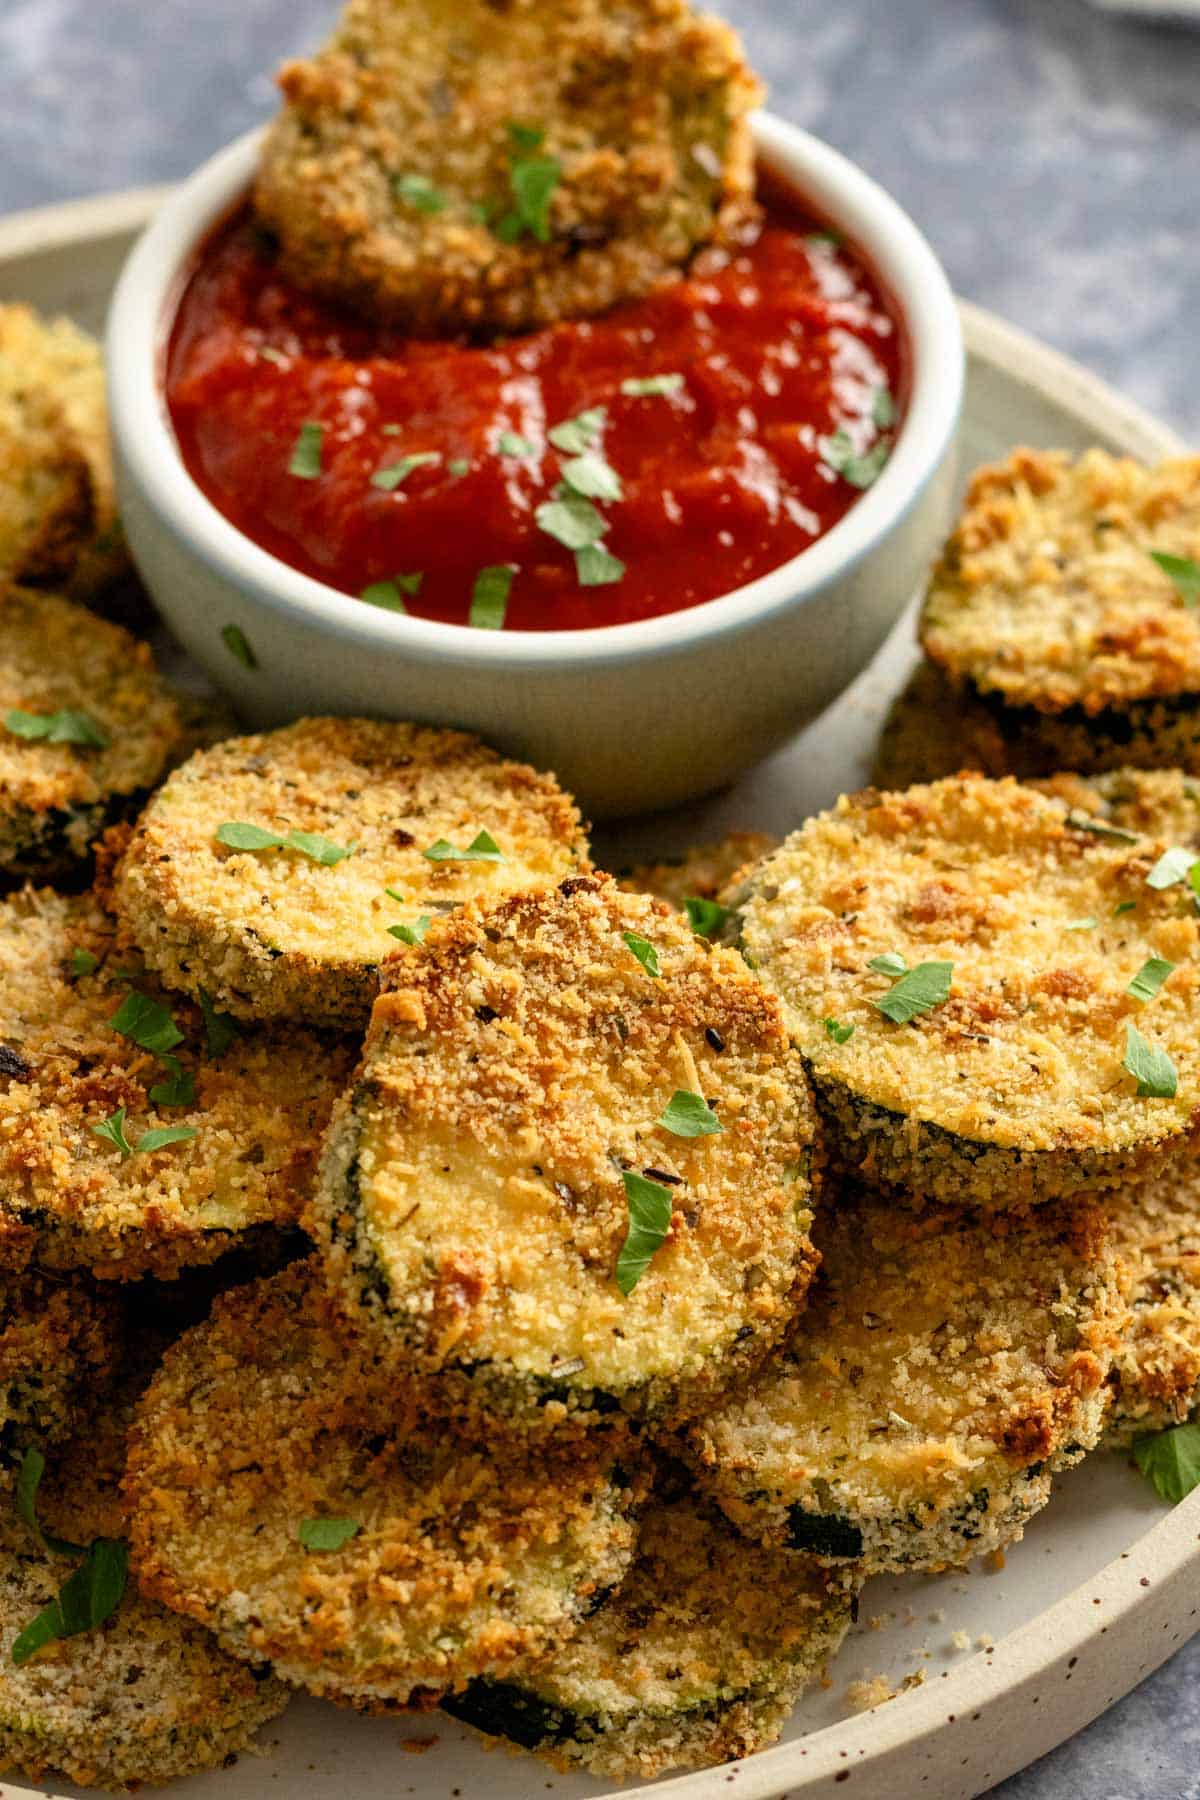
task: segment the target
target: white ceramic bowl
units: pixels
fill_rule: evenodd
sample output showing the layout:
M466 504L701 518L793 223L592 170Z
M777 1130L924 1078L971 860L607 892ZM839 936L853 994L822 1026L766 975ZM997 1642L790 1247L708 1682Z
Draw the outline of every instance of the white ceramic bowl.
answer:
M133 251L119 280L108 323L108 368L122 514L130 544L155 601L176 636L253 725L279 723L303 713L372 714L463 726L557 774L595 816L616 816L668 806L725 784L779 745L832 701L872 656L920 578L947 525L953 481L953 446L964 381L959 317L945 276L925 240L894 201L840 154L797 128L764 114L755 125L759 154L864 252L905 323L912 357L911 394L895 449L881 476L834 528L803 553L744 587L694 608L642 622L571 632L489 632L385 613L293 570L245 537L212 506L185 470L169 421L161 381L163 355L186 264L198 242L247 192L258 153L258 133L247 136L212 158L170 197ZM220 634L229 623L240 627L256 653L258 668L247 670L230 654Z

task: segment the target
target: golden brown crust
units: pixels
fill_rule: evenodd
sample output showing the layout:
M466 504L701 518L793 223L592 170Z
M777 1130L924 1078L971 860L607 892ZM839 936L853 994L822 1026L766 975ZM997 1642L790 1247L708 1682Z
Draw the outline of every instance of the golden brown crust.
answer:
M29 1270L0 1272L0 1462L5 1486L24 1449L32 1445L42 1448L59 1443L83 1422L95 1402L107 1389L117 1353L117 1316L111 1301L98 1295L82 1278Z
M1105 1440L1108 1445L1126 1447L1135 1437L1185 1422L1200 1399L1200 1170L1190 1163L1105 1198L1104 1205L1115 1245L1132 1272L1131 1319L1117 1355L1111 1378L1113 1393Z
M932 576L918 628L925 652L952 677L1003 697L1005 703L1053 713L1079 706L1088 716L1156 698L1200 693L1200 618L1149 553L1195 559L1200 553L1200 457L1177 458L1151 469L1093 448L1073 463L1067 453L1017 449L1002 463L976 471L962 515Z
M311 60L287 64L279 77L286 105L267 136L255 191L257 214L280 237L284 267L300 284L381 318L438 336L464 327L516 332L635 297L679 269L699 244L730 235L745 221L753 190L752 150L747 115L761 93L732 30L717 20L693 14L683 0L517 0L348 0L331 42ZM546 243L526 231L513 243L493 228L513 209L512 158L557 160L561 174L550 199ZM418 178L436 197L422 205L406 200L397 183ZM535 134L527 147L511 138L512 124Z
M104 1278L126 1279L150 1270L167 1276L190 1264L209 1262L256 1229L296 1224L334 1098L353 1065L354 1046L303 1030L242 1032L217 1060L208 1055L203 1015L185 1000L166 995L122 955L112 921L92 898L26 890L0 904L0 1012L5 1060L0 1078L0 1257L13 1262L30 1256L49 1268L88 1267ZM111 1020L130 991L166 1006L185 1039L172 1052L194 1080L195 1101L170 1107L151 1100L150 1089L169 1079L163 1061L111 1027ZM131 1145L149 1130L179 1125L194 1130L195 1139L127 1157L93 1130L121 1107ZM94 972L74 973L74 951L97 960Z
M764 832L736 831L717 841L692 848L678 858L634 866L618 875L618 885L626 892L651 894L681 911L687 898L714 899L729 884L749 872L749 868L778 847L779 839Z
M325 1248L335 1290L423 1363L468 1378L482 1403L521 1415L552 1401L554 1413L604 1400L656 1415L695 1408L761 1359L794 1316L811 1274L811 1166L815 1123L799 1059L789 1050L778 1007L731 952L712 949L661 902L623 894L606 878L572 878L555 891L464 908L387 968L389 989L376 1004L358 1077L331 1126L309 1224ZM674 1196L669 1234L628 1296L615 1278L630 1219L622 1172L643 1173ZM725 1129L687 1139L657 1123L677 1089L706 1096ZM661 976L650 974L627 944L627 934L654 945Z
M823 1270L786 1352L757 1375L746 1394L692 1429L692 1445L703 1480L742 1531L829 1558L861 1558L867 1570L937 1567L961 1562L1020 1536L1025 1520L1050 1498L1049 1471L1074 1461L1098 1440L1108 1393L1104 1384L1126 1315L1122 1267L1108 1245L1104 1210L1090 1199L1057 1203L1024 1215L981 1219L948 1207L912 1212L885 1200L843 1201L817 1218Z
M148 962L170 987L195 995L204 987L222 1007L242 1018L284 1017L349 1027L364 1023L378 988L379 964L397 947L390 928L441 914L471 896L545 885L588 865L586 841L577 809L552 778L504 759L466 734L411 725L315 717L270 733L228 739L194 756L172 775L147 806L114 877L113 903ZM295 829L319 835L355 853L329 867L289 850L236 851L216 841L220 825L243 821L283 834ZM499 845L501 860L430 860L423 854L441 839L465 850L483 830Z
M127 1483L133 1558L143 1590L211 1627L234 1655L271 1661L280 1675L333 1698L371 1706L446 1691L483 1672L504 1673L519 1656L546 1652L570 1633L604 1589L620 1579L634 1550L630 1512L639 1484L621 1486L620 1432L539 1444L465 1435L444 1411L434 1386L385 1361L326 1305L315 1266L297 1265L277 1278L238 1290L219 1301L210 1320L172 1346L143 1403L132 1440ZM337 1551L306 1552L297 1535L304 1521L325 1517L352 1520L360 1530Z
M1200 1067L1196 1059L1200 925L1184 887L1155 890L1146 881L1165 845L1149 837L1131 842L1089 830L1053 799L1015 783L968 775L893 795L868 790L812 820L756 871L738 903L742 950L783 1005L835 1135L838 1159L867 1181L973 1205L1018 1206L1082 1188L1117 1184L1163 1156L1190 1152L1200 1127ZM949 998L908 1023L891 1023L877 1008L895 979L868 966L882 955L953 965ZM1142 1097L1124 1065L1129 1024L1172 1059L1179 1076L1175 1098ZM1128 992L1130 982L1151 957L1176 965L1152 1000L1143 1003ZM825 1021L854 1032L840 1043Z

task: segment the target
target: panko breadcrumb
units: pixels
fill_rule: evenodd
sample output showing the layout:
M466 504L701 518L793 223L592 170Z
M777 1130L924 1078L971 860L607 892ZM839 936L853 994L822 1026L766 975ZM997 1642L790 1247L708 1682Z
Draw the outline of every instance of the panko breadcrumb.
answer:
M1123 1268L1109 1246L1103 1208L1089 1197L1059 1202L1020 1216L979 1216L934 1206L918 1214L881 1200L844 1197L817 1218L822 1271L786 1352L756 1375L746 1394L691 1428L699 1476L742 1532L832 1562L851 1560L870 1572L952 1566L1020 1537L1024 1523L1049 1500L1051 1472L1077 1461L1099 1439L1108 1393L1105 1382L1124 1320Z
M1124 769L1089 777L1067 771L1029 784L1053 798L1074 815L1087 817L1115 828L1182 847L1195 848L1200 857L1200 784L1178 769L1148 770Z
M53 1601L81 1558L48 1550L17 1514L11 1497L0 1496L0 1765L41 1783L51 1769L80 1785L116 1788L162 1783L223 1765L287 1705L291 1691L264 1668L255 1670L225 1654L202 1627L141 1596L130 1579L116 1613L95 1629L54 1641L20 1666L11 1662L11 1645L18 1634ZM84 1549L97 1537L119 1540L125 1535L119 1491L133 1396L142 1379L125 1375L112 1399L90 1398L86 1429L49 1456L35 1505L42 1528Z
M149 964L171 988L197 996L203 988L221 1007L242 1018L284 1017L348 1027L365 1023L378 987L380 962L398 946L392 927L416 930L469 897L536 887L588 866L586 841L576 807L552 777L508 761L461 732L354 719L314 718L265 734L229 739L195 755L169 778L147 806L114 875L113 904ZM219 829L240 822L283 836L294 831L317 836L346 854L330 866L294 848L238 850L218 841Z
M738 1537L721 1514L686 1496L653 1502L642 1523L636 1560L619 1591L548 1662L516 1666L505 1681L480 1680L442 1703L453 1715L537 1752L563 1772L577 1766L609 1779L650 1780L671 1769L707 1767L752 1754L775 1742L793 1704L837 1649L848 1628L856 1585L831 1577L811 1562Z
M167 1276L192 1263L210 1262L255 1230L295 1224L335 1096L353 1066L354 1046L301 1029L240 1031L214 1056L201 1010L164 992L121 955L112 921L93 898L25 889L0 905L0 1260L32 1258L47 1268L89 1267L98 1276L125 1279L149 1270ZM164 1011L182 1037L159 1056L113 1026L113 1019L134 996ZM139 1151L144 1133L174 1126L190 1131L191 1139ZM172 1080L171 1059L195 1090L192 1098L152 1092ZM120 1111L129 1154L95 1130Z
M1025 786L970 775L889 795L868 790L810 821L755 871L737 901L741 948L766 985L779 994L831 1130L836 1161L873 1186L891 1185L958 1204L1015 1207L1090 1187L1115 1186L1165 1158L1192 1152L1200 1129L1200 963L1200 924L1185 883L1159 889L1148 880L1166 845L1102 825ZM892 1022L879 1008L896 985L901 961L909 970L933 963L950 992L906 1023ZM1175 1094L1155 1097L1129 1069L1131 1029L1173 1067ZM1148 962L1161 984L1144 999L1128 990Z
M749 213L754 184L748 113L761 93L731 28L674 0L627 0L621 9L582 0L348 0L332 40L313 59L286 64L280 76L285 108L267 134L253 197L259 219L280 237L284 269L302 286L418 332L444 336L466 327L512 332L610 308L676 272L700 244L733 235Z
M309 1225L325 1249L335 1290L422 1365L469 1382L473 1398L523 1422L613 1406L656 1416L695 1409L764 1357L796 1313L811 1275L811 1164L815 1123L799 1059L790 1051L777 1004L728 950L714 950L661 902L622 893L606 878L572 878L552 892L466 908L388 968L389 988L376 1004L359 1072L329 1131ZM669 1207L668 1233L629 1294L618 1285L618 1262L631 1221L625 1176L653 1182ZM660 1120L679 1092L706 1099L720 1132L676 1135Z
M43 327L27 306L0 305L0 580L63 581L69 578L92 528L92 502L88 464L67 423L44 354Z
M619 1454L631 1446L620 1431L544 1442L469 1435L447 1414L435 1386L383 1359L328 1307L316 1269L305 1264L220 1299L210 1319L173 1345L143 1402L133 1435L126 1484L134 1564L144 1591L212 1628L231 1653L270 1662L280 1676L330 1698L370 1709L441 1695L482 1673L503 1675L520 1657L550 1652L622 1577L633 1553L640 1480ZM306 1548L303 1540L320 1520L340 1522L339 1548Z
M113 1304L81 1279L35 1270L22 1272L0 1271L0 1472L0 1487L6 1487L26 1447L45 1448L63 1441L81 1424L109 1384L117 1352L117 1317Z
M618 885L626 892L650 894L681 911L688 898L713 900L729 884L778 847L779 839L762 832L737 831L713 843L695 847L676 859L634 866L618 875Z
M1126 1448L1134 1438L1185 1422L1200 1402L1200 1168L1190 1163L1163 1176L1147 1179L1103 1200L1114 1242L1132 1271L1131 1321L1122 1338L1111 1376L1113 1395L1105 1436L1106 1445Z
M59 596L11 587L0 589L0 873L46 878L83 870L96 837L106 826L136 810L163 774L182 735L178 709L164 680L156 673L150 649L120 627ZM19 735L9 721L12 712L44 716L65 712L83 714L105 741L104 746Z

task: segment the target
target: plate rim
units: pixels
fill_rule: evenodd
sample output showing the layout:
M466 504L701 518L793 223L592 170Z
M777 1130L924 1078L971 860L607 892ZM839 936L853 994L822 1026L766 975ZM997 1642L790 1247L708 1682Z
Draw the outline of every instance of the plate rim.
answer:
M947 1676L905 1695L901 1704L876 1708L740 1762L672 1777L646 1790L669 1800L715 1800L733 1780L740 1800L777 1800L785 1794L810 1800L865 1800L896 1793L898 1777L912 1785L937 1778L940 1800L973 1795L1033 1761L1104 1711L1161 1663L1200 1626L1200 1501L1198 1489L1086 1582ZM1143 454L1173 455L1184 447L1176 431L1064 354L977 304L960 299L968 355L1110 436L1140 446ZM102 240L138 234L174 185L160 184L32 208L0 217L0 267L28 258L81 252ZM956 1773L948 1786L937 1751L954 1726L961 1726ZM36 1800L37 1790L0 1782L1 1800ZM1039 1705L1053 1681L1060 1684L1055 1703Z

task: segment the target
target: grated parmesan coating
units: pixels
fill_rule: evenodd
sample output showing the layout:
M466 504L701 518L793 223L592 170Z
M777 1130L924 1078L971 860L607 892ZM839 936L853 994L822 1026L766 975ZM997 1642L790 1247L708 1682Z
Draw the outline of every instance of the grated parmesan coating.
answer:
M63 1277L35 1269L21 1272L0 1271L0 1488L7 1487L24 1450L32 1445L42 1449L61 1442L82 1422L96 1398L105 1392L115 1363L117 1318L112 1303L78 1277Z
M177 708L168 688L156 671L150 649L120 627L59 596L10 587L0 589L0 872L44 877L83 869L93 841L107 825L135 810L162 775L182 733ZM8 730L2 723L11 709L44 715L68 709L87 713L108 739L107 748L25 739Z
M163 1782L227 1764L263 1724L283 1711L291 1695L284 1683L227 1656L204 1628L139 1595L131 1578L118 1610L101 1627L50 1643L20 1667L10 1661L12 1640L48 1605L81 1559L47 1551L18 1516L10 1496L0 1498L0 1764L40 1784L53 1769L80 1785L119 1789ZM100 1402L93 1393L85 1429L50 1456L36 1500L42 1528L85 1548L96 1537L119 1539L125 1535L119 1491L133 1400L146 1375L126 1367L114 1395Z
M649 1780L671 1769L708 1767L752 1754L776 1742L793 1704L837 1650L848 1628L857 1582L831 1577L810 1561L748 1541L735 1533L720 1513L687 1496L653 1502L642 1522L637 1557L622 1586L549 1661L514 1667L504 1682L481 1680L443 1704L456 1716L536 1751L562 1772L577 1767L607 1778Z
M1138 1183L1103 1200L1115 1245L1132 1272L1131 1320L1121 1342L1111 1377L1113 1396L1104 1441L1110 1447L1127 1447L1136 1437L1186 1422L1200 1400L1200 1170L1193 1163Z
M1200 855L1200 786L1179 769L1149 770L1123 769L1087 778L1067 771L1030 784L1063 804L1072 813L1086 815L1117 828L1174 845L1195 848Z
M975 472L961 517L932 575L918 627L924 651L947 673L1011 704L1056 713L1075 706L1090 716L1157 698L1200 704L1200 619L1149 554L1153 551L1190 559L1200 556L1200 457L1178 458L1152 468L1090 448L1074 463L1065 451L1014 450L1004 462Z
M389 929L450 910L469 897L541 886L588 865L586 840L576 807L552 777L504 759L466 734L411 725L315 717L263 735L229 739L195 755L165 783L146 808L114 877L113 904L148 961L170 987L196 996L203 986L219 1005L241 1018L281 1017L349 1027L365 1023L378 986L379 964L397 945ZM329 867L293 850L236 851L217 842L217 829L228 822L246 822L283 835L294 829L318 835L354 853ZM491 834L503 860L428 860L423 853L441 840L466 850L482 830Z
M167 1276L192 1263L210 1262L250 1233L296 1223L334 1099L353 1066L354 1046L303 1029L242 1031L217 1060L208 1054L201 1011L148 981L119 949L113 922L93 898L26 889L0 904L0 1260L34 1259L48 1268L86 1267L102 1278L126 1279L148 1271ZM161 1059L112 1028L111 1020L130 991L165 1005L185 1039L170 1052L194 1078L195 1100L171 1106L151 1099L150 1090L170 1077ZM123 1106L128 1142L155 1128L182 1126L195 1130L194 1139L126 1157L92 1129ZM75 950L98 960L94 973L74 973Z
M729 951L713 949L662 903L622 893L606 878L573 878L549 894L514 896L491 909L469 905L388 966L388 990L376 1004L359 1073L329 1132L309 1226L324 1247L335 1291L424 1365L463 1378L481 1404L529 1420L607 1405L657 1415L696 1409L763 1357L793 1318L812 1274L810 1170L815 1123L799 1059L790 1051L777 1004ZM617 1262L630 1224L623 1170L655 1179L675 1200L667 1237L628 1296L616 1284ZM714 1105L723 1132L685 1139L656 1123L678 1089L703 1095ZM626 944L626 932L655 946L661 975L652 976Z
M737 831L715 842L692 848L679 858L639 865L620 873L617 884L626 892L650 894L681 911L687 898L715 899L727 885L748 873L751 867L778 847L779 839L763 832Z
M286 64L280 76L285 108L267 134L254 196L258 217L280 238L283 266L301 285L428 336L476 328L512 332L611 307L674 274L701 243L731 236L750 210L753 190L752 147L747 116L761 92L732 29L676 0L627 0L618 10L594 0L516 0L501 7L484 0L348 0L331 41L310 60ZM558 164L548 203L545 243L526 229L509 242L500 222L513 210L512 159ZM404 180L423 182L424 205L404 198ZM533 140L523 146L509 131L514 121Z
M271 1662L279 1675L322 1695L369 1709L435 1697L482 1673L503 1674L520 1656L546 1653L571 1634L604 1592L620 1580L634 1551L633 1507L641 1495L635 1468L618 1460L631 1446L620 1431L539 1444L467 1433L447 1411L434 1385L381 1358L327 1304L315 1264L299 1264L272 1279L233 1291L217 1303L210 1319L174 1344L144 1399L133 1435L126 1485L134 1563L144 1591L212 1628L233 1655ZM360 1529L337 1551L307 1552L298 1538L302 1523L325 1517L353 1521Z
M959 1204L1015 1207L1092 1186L1115 1186L1166 1156L1191 1153L1200 1123L1200 1070L1196 1050L1200 1012L1200 923L1185 884L1156 892L1146 881L1165 845L1156 839L1115 840L1088 828L1051 798L1015 783L968 775L896 795L865 791L810 821L754 873L738 899L742 952L779 996L832 1131L836 1159L872 1185L894 1185ZM953 965L949 998L907 1024L892 1023L876 1009L894 980L869 968L870 960L887 954ZM1178 1075L1175 1098L1144 1097L1123 1065L1129 1024L1172 1060ZM1176 964L1153 1000L1144 1004L1126 990L1151 957ZM827 1017L855 1031L839 1044L824 1026ZM1068 929L1093 916L1097 927Z
M1126 1315L1123 1268L1109 1246L1103 1209L1089 1198L1059 1202L1023 1215L979 1216L936 1206L915 1214L886 1199L843 1199L818 1215L817 1242L824 1260L808 1305L784 1353L756 1375L747 1392L689 1430L699 1476L740 1530L767 1543L790 1547L832 1562L852 1560L869 1572L954 1566L1020 1537L1026 1520L1049 1500L1051 1472L1075 1462L1098 1441L1108 1396L1105 1383Z

